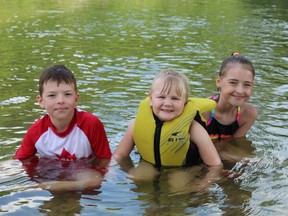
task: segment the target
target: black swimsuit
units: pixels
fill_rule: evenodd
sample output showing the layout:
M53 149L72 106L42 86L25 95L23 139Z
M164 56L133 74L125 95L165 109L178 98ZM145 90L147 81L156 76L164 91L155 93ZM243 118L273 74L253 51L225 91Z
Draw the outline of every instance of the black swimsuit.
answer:
M239 107L238 105L237 110L236 120L232 123L228 125L224 125L218 122L214 117L214 108L212 111L209 119L206 125L206 129L211 139L214 140L224 138L231 138L235 132L239 129L239 125L238 122L240 118L240 105Z

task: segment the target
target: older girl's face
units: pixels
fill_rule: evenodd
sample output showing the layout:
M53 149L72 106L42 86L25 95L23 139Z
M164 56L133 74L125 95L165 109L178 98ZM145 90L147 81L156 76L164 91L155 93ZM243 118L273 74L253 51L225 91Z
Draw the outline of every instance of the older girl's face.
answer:
M171 88L164 92L162 92L164 85L165 84L163 79L157 79L152 87L152 91L149 96L150 96L150 104L155 115L162 121L167 121L172 120L180 115L183 111L186 102L185 97L177 94L177 90L175 86L172 85Z
M236 64L236 65L232 67L227 71L226 72L223 77L218 77L216 80L216 84L221 90L220 95L220 100L224 101L223 100L233 106L240 106L250 98L252 94L254 82L252 81L254 80L252 72L240 64Z

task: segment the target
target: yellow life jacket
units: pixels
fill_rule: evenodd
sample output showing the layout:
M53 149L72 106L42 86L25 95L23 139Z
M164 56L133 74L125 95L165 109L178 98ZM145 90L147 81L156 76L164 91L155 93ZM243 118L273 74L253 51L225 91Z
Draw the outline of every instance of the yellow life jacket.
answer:
M143 159L155 165L170 166L185 166L186 158L190 145L190 126L198 110L200 115L205 112L212 110L216 106L216 102L207 98L190 98L185 106L183 111L180 116L170 121L165 122L160 126L154 118L149 98L148 96L145 100L141 101L136 117L133 135L134 142L142 158Z

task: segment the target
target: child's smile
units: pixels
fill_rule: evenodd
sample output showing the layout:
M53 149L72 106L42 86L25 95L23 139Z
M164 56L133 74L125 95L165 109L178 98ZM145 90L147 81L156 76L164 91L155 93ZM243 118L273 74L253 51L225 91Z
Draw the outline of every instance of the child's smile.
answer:
M42 96L38 96L38 100L41 107L45 108L49 115L53 124L56 124L56 129L57 127L57 122L62 121L66 122L66 124L70 122L74 115L74 110L76 107L79 97L77 93L75 91L74 85L72 84L67 84L63 82L62 82L58 84L56 81L48 80L43 86L43 91Z

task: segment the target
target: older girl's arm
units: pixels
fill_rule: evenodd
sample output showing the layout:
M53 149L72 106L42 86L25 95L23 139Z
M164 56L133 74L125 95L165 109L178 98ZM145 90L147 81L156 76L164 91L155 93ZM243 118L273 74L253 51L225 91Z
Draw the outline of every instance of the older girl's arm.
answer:
M201 157L204 163L209 166L217 165L221 165L222 163L217 151L207 132L198 122L194 121L193 121L190 128L190 138L197 146Z

